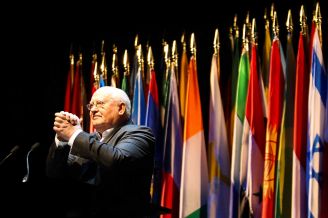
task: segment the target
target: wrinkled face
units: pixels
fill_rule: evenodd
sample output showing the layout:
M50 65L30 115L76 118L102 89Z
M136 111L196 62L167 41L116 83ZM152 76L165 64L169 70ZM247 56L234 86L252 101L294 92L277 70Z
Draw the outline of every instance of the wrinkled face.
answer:
M123 114L125 109L124 104L117 100L110 94L102 92L95 92L91 99L90 104L90 120L97 131L102 132L110 128L113 128L120 120Z

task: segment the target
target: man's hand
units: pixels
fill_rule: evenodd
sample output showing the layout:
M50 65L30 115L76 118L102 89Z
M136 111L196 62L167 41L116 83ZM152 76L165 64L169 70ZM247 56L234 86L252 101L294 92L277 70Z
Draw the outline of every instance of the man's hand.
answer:
M57 138L61 141L68 141L75 131L79 129L82 129L80 123L80 119L74 114L62 111L60 112L55 113L55 117L54 126L53 128L57 135Z

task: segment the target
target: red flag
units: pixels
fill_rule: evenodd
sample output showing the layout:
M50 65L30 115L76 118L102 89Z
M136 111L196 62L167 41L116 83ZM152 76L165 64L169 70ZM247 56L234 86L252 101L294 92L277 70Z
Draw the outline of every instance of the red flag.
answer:
M306 217L306 210L306 184L305 180L306 164L307 134L307 116L308 110L307 105L308 95L309 75L307 63L307 59L305 56L305 50L304 45L305 41L303 41L305 37L300 33L299 39L297 60L296 69L295 97L294 110L294 120L293 143L293 154L292 197L292 217Z
M79 59L76 63L76 66L74 80L72 96L73 97L72 101L72 105L71 112L72 113L76 115L80 118L84 118L82 119L85 120L88 118L84 108L85 108L86 102L85 88L82 70L82 55L81 53ZM89 126L86 126L88 122L82 122L82 125L84 129L89 128Z
M74 56L71 52L70 57L70 67L67 76L66 90L65 94L64 111L71 111L72 92L73 90L74 72Z
M262 218L269 218L274 216L275 190L275 181L276 177L275 174L276 168L277 152L279 149L279 141L281 126L283 108L284 100L284 91L285 81L282 63L281 64L280 42L277 36L273 41L271 50L270 67L269 89L268 94L268 119L266 137L266 139L264 169L263 194L263 203Z
M249 81L245 110L245 116L243 134L242 150L246 150L249 154L248 158L246 195L249 200L250 210L254 217L260 217L262 208L261 196L261 192L263 180L264 161L265 149L265 136L266 132L265 125L266 125L265 118L265 99L261 83L262 79L260 74L258 72L258 58L256 45L252 43L251 54L250 78Z
M95 52L93 55L93 59L91 65L90 81L90 85L91 89L90 96L87 98L90 100L93 94L97 89L99 86L99 79L98 68L97 55ZM91 121L90 123L90 116L88 117L89 123L89 131L90 133L95 131L94 127L92 123Z

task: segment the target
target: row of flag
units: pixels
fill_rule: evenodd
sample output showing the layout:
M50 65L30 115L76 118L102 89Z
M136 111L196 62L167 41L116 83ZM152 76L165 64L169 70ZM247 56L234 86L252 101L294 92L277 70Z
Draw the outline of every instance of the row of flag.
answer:
M106 57L103 45L100 60L94 53L91 66L90 78L84 80L82 70L82 54L75 63L74 55L70 54L70 65L68 74L64 110L72 112L83 118L83 128L87 131L94 131L85 108L86 103L97 88L106 85L118 87L126 91L132 102L132 119L134 123L151 127L157 139L155 151L155 163L151 193L153 203L169 208L173 213L160 216L165 217L236 217L247 216L268 218L273 217L326 217L328 213L328 190L328 159L327 154L328 126L327 92L328 86L327 71L324 65L322 49L321 16L318 3L309 29L303 6L300 13L301 29L298 40L297 54L294 53L292 19L289 10L287 22L287 41L285 53L279 37L279 28L276 11L271 22L267 19L265 30L262 58L259 53L255 19L250 22L248 16L243 26L242 45L240 45L239 30L234 26L234 32L230 35L232 58L228 97L222 95L219 30L215 31L213 52L210 70L209 105L202 108L198 77L197 54L195 35L191 34L189 55L185 36L181 42L181 55L177 55L178 45L174 39L171 47L164 41L160 65L160 76L155 74L154 59L151 46L147 47L147 57L145 62L141 45L135 37L135 54L131 65L125 49L123 63L124 71L121 79L118 70L117 47L113 49L111 77L108 79ZM208 113L208 135L205 136L203 117ZM91 94L85 91L86 81L90 82ZM206 108L208 112L201 111Z

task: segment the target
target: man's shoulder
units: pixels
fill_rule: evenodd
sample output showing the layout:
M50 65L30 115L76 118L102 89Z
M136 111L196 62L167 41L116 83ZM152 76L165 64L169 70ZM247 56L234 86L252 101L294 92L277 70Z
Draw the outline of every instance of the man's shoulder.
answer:
M124 125L121 129L121 130L126 131L144 131L148 132L149 130L151 133L151 128L150 128L147 126L142 125L130 124L126 124L128 125Z
M153 138L154 136L154 135L150 127L142 125L130 124L126 124L128 125L125 125L118 131L122 134L135 135Z

